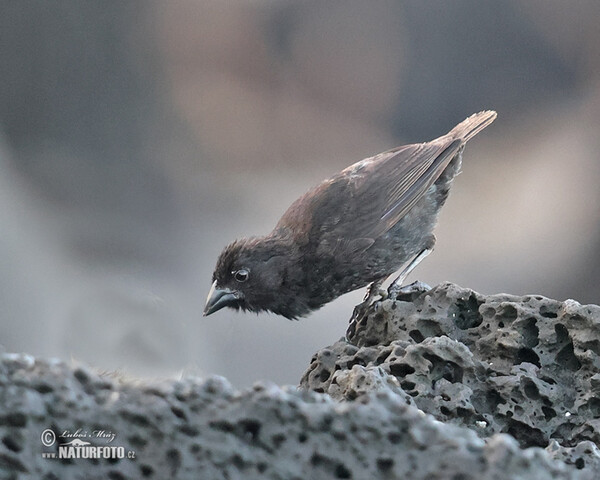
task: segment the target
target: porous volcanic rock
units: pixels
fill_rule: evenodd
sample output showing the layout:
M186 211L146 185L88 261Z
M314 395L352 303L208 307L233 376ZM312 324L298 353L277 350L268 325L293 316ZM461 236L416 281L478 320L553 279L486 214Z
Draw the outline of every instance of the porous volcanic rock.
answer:
M378 391L359 395L354 402L338 402L327 395L263 384L242 392L235 391L224 379L216 377L204 381L194 378L152 384L109 378L82 366L70 366L60 362L38 360L22 355L0 356L0 478L5 479L113 479L187 479L194 480L251 479L310 480L331 479L490 479L593 479L587 473L552 459L549 454L540 448L521 449L513 438L507 435L494 435L485 442L470 429L439 422L408 403L396 385L378 381L378 375L367 376ZM74 440L81 445L68 448L81 452L90 446L122 448L123 458L59 458L63 444Z
M352 336L317 352L302 379L301 388L326 393L338 400L355 400L371 391L391 390L403 401L414 405L442 422L467 427L484 439L500 433L511 435L523 447L544 447L552 456L600 478L600 401L600 306L582 305L572 300L561 302L539 296L485 295L446 282L434 288L417 290L396 299L379 300L372 305L367 315L356 325Z
M558 479L591 480L599 478L598 430L600 377L598 373L598 306L582 306L572 301L561 303L539 297L485 296L447 283L432 290L376 302L365 319L357 323L354 336L317 353L299 388L263 384L238 392L223 378L139 381L98 373L88 367L16 354L0 354L0 479L103 479L284 479L444 479L459 480ZM76 458L60 458L67 451Z

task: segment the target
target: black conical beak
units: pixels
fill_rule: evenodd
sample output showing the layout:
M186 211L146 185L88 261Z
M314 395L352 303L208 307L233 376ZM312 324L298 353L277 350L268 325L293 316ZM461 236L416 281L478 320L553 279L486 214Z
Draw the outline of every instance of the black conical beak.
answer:
M227 306L233 306L237 304L241 297L240 293L236 291L233 291L227 288L222 289L218 288L215 281L212 285L208 294L204 311L202 316L207 316Z

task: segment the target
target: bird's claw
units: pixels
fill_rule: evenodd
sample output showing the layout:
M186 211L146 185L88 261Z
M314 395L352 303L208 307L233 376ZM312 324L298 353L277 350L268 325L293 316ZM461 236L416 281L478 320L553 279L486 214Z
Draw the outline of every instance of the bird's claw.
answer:
M416 281L412 283L404 286L394 283L391 284L387 291L387 295L389 299L396 300L400 298L398 297L403 297L409 299L411 299L427 291L431 290L431 286L423 282L420 281Z
M378 286L376 290L369 289L361 303L355 306L351 317L349 321L349 326L346 332L345 337L347 342L356 332L356 325L366 317L369 309L373 303L373 299L378 295L380 296L380 300L385 300L388 296L388 291Z
M371 304L370 299L368 294L363 301L359 304L355 306L351 317L349 321L349 325L345 335L345 339L349 342L354 335L356 331L356 325L366 316L368 309Z

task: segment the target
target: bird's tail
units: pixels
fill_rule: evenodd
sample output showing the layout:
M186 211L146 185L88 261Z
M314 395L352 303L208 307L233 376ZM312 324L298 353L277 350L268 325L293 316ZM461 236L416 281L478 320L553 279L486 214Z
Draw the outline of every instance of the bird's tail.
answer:
M493 122L498 114L492 110L488 110L487 111L483 111L474 114L469 117L452 129L447 135L454 139L460 139L464 144L474 136Z

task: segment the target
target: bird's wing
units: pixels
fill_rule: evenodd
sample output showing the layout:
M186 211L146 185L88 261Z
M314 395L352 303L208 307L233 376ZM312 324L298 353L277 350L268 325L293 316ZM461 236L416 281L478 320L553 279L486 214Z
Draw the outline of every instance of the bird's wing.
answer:
M408 212L440 175L461 147L461 141L450 139L446 142L436 141L424 144L407 145L358 162L311 190L292 205L278 223L276 229L289 232L301 243L312 243L318 246L318 251L327 252L335 256L359 254L373 244L376 239L390 229Z
M450 162L458 153L462 145L462 141L445 137L428 143L411 145L386 153L379 162L374 162L370 173L366 171L362 184L358 185L353 195L354 211L364 222L364 226L356 230L355 234L376 238L388 231L412 208L440 176Z
M464 143L495 119L495 112L481 112L470 117L455 127L450 133L430 142L399 147L356 163L314 188L295 202L282 217L276 228L293 236L298 243L318 245L317 252L331 253L337 256L359 254L373 244L375 240L390 229L403 218L440 176L453 158L458 154Z

